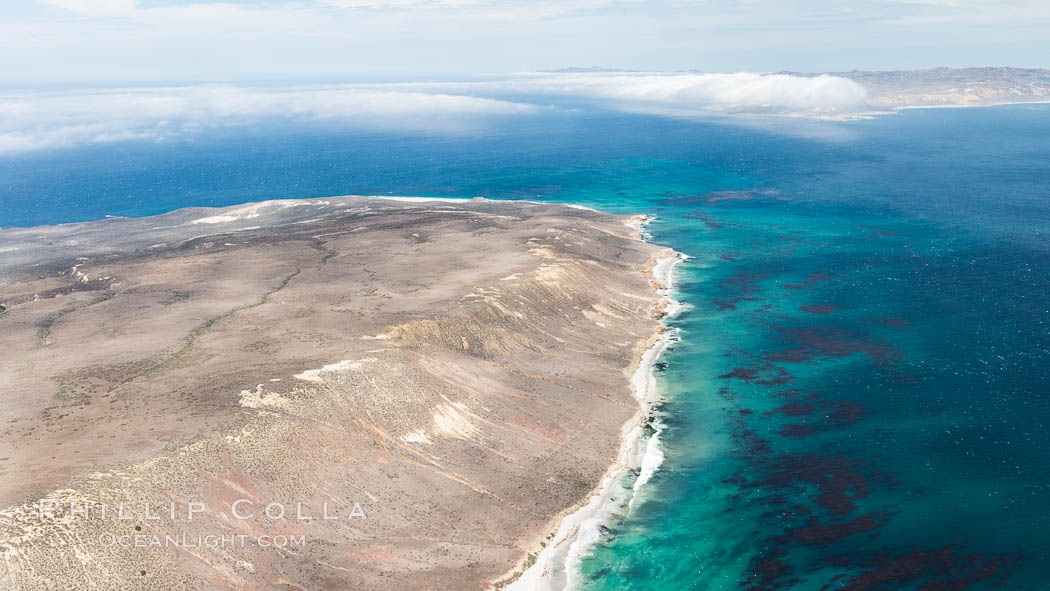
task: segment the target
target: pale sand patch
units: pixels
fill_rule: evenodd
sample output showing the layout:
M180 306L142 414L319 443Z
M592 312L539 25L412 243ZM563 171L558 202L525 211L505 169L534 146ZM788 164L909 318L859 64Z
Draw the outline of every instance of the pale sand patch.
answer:
M413 203L417 203L434 201L455 202L459 202L459 203L471 201L474 199L485 199L482 197L470 198L448 197L409 197L387 196L375 196L371 198L374 198L395 201Z
M291 401L277 393L264 391L261 383L253 390L241 390L239 402L242 407L251 408L274 408L284 410L290 410L291 406Z
M192 220L189 224L213 224L228 223L241 220L258 218L264 210L277 207L282 209L293 207L330 205L330 201L320 200L270 200L240 207L230 210L223 214Z
M570 208L588 211L598 213L600 213L599 210L586 206L575 204L564 204L565 206Z
M478 433L478 429L471 422L468 416L468 407L461 403L447 402L437 408L433 416L434 426L437 434L456 439L469 439Z
M344 372L361 368L364 364L376 360L372 358L366 358L359 360L345 360L332 364L326 365L321 368L312 370L307 370L293 376L298 379L313 382L324 382L323 374Z
M401 436L400 440L406 443L417 443L422 444L431 445L434 443L427 434L421 429L417 429Z

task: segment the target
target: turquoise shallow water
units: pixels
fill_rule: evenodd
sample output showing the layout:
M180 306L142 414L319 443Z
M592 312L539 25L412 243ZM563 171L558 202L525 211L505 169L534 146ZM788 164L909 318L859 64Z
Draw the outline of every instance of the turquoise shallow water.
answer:
M694 256L679 268L678 297L690 306L673 320L684 338L664 357L659 379L668 402L662 407L666 461L628 517L612 524L583 567L588 589L922 590L1050 588L1050 434L1047 430L1050 302L1050 105L917 112L867 121L734 124L579 111L501 123L476 134L455 136L388 134L289 126L234 130L185 142L113 145L0 160L0 226L152 214L188 205L221 205L267 198L359 193L541 199L582 203L610 211L653 213L652 239Z

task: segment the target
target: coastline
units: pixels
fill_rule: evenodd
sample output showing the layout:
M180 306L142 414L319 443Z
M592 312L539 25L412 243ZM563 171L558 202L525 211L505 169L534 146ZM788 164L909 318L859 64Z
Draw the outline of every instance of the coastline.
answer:
M659 439L664 425L651 415L660 399L654 375L655 365L670 345L678 339L678 331L661 322L661 328L644 346L630 379L633 392L639 403L637 411L622 427L622 443L617 458L588 497L560 514L552 522L557 526L547 530L543 540L535 544L517 566L492 583L495 588L507 591L570 591L578 587L579 567L601 535L604 524L617 516L624 516L630 512L640 491L664 461ZM656 257L650 269L656 291L662 298L660 312L661 319L673 316L684 306L672 297L675 267L690 257L674 251L670 256ZM653 218L641 214L626 224L635 230L640 240L648 241L649 237L644 228ZM629 488L625 488L622 481L627 472L638 470L638 475ZM653 431L647 437L645 433L647 427Z
M841 118L833 117L816 117L818 119L848 121L853 120L868 120L880 117L900 115L905 111L912 110L989 108L1008 106L1037 105L1050 104L1050 100L1020 100L1014 101L993 102L974 104L952 103L922 105L916 104L909 104L892 106L888 105L882 106L879 110L861 111Z

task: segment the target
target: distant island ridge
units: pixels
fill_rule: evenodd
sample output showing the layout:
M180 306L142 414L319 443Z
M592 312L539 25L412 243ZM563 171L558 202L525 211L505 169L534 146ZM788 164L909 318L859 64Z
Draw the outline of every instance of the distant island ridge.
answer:
M907 108L981 106L1050 101L1050 69L1005 67L970 67L962 68L938 67L913 70L860 70L821 72L777 71L769 74L810 78L828 76L848 79L862 86L868 93L866 105L876 112L893 111ZM643 74L643 70L610 68L598 66L562 68L542 71L551 74ZM704 70L687 70L676 73L715 74Z

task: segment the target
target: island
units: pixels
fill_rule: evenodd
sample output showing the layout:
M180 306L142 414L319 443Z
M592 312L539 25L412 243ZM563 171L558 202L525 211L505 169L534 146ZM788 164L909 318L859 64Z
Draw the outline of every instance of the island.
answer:
M819 74L790 72L781 73L805 77L828 76L850 79L867 90L866 108L874 113L893 112L908 108L969 107L1046 102L1050 101L1050 70L1007 67L982 67L956 68L941 67L919 70L869 71L857 70Z
M177 210L160 216L0 230L0 415L0 587L7 589L282 589L457 590L493 587L529 565L564 517L585 503L619 456L628 431L639 428L642 411L631 381L646 351L660 338L666 298L652 270L675 253L641 240L637 216L616 216L564 205L524 202L347 196Z

